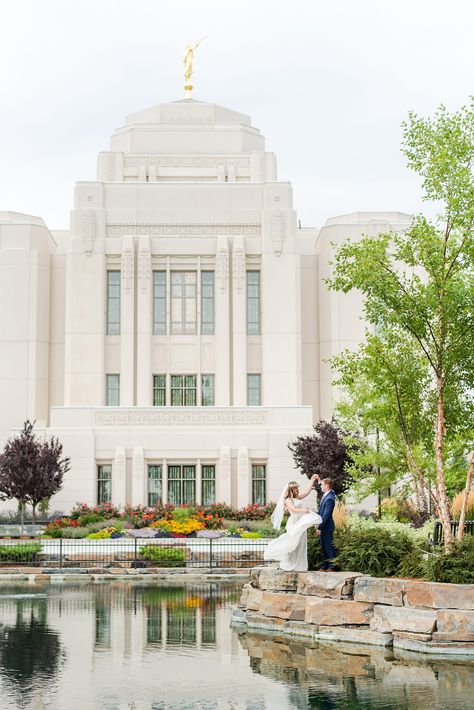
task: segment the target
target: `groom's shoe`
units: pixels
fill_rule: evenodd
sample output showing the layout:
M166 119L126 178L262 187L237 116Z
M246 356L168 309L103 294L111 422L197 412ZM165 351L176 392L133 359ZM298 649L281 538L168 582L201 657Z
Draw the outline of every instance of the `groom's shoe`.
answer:
M322 566L318 571L323 572L327 572L330 571L326 568L322 568Z

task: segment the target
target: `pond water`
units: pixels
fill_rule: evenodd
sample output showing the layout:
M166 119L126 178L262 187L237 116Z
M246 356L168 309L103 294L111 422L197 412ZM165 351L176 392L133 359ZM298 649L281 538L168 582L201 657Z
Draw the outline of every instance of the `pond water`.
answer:
M125 582L105 580L101 583L61 584L1 587L0 593L0 710L22 709L37 710L182 710L190 708L201 710L319 709L324 710L440 709L447 710L473 707L474 663L451 660L427 660L409 653L393 655L390 651L355 645L308 643L230 628L230 607L239 598L240 588L229 584L207 584L200 586L170 586L136 579Z

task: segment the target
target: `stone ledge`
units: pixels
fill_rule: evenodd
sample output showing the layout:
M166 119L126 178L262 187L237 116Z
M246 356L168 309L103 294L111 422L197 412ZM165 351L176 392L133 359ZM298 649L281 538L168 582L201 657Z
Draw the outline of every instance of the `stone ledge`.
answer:
M437 630L433 637L437 640L444 641L455 641L474 642L474 611L467 610L447 609L442 609L436 611L437 625Z
M405 580L405 595L404 602L406 606L439 609L444 608L474 610L474 584L459 585L453 584L428 582L413 580Z
M434 610L418 609L413 609L405 607L395 607L380 605L375 605L373 609L373 616L370 622L370 629L384 633L392 633L395 631L400 631L416 633L431 634L434 630L436 626L436 613Z
M347 572L337 572L333 571L327 572L317 572L299 573L298 576L297 593L337 599L352 598L353 589L356 578L360 577L359 573Z
M373 605L368 603L349 600L339 600L315 597L306 597L306 603L305 622L313 624L328 626L363 625L367 625L372 615ZM373 629L377 631L380 629Z
M274 567L256 567L251 570L251 585L256 588L265 591L280 591L297 592L298 576L298 572L287 572Z
M261 599L258 610L262 615L269 617L290 620L305 621L306 598L303 595L262 591L261 594Z
M450 655L451 656L474 656L474 644L464 643L444 643L435 641L427 642L412 640L405 638L398 638L394 637L393 642L393 648L396 649L417 652L423 654L430 654L442 656Z
M360 576L355 579L353 595L354 600L401 607L404 603L404 593L406 580L391 578L379 578L364 576Z
M327 626L320 626L315 638L338 641L343 641L360 644L366 644L387 647L391 646L393 641L393 634L372 631L369 627L365 628L354 628Z

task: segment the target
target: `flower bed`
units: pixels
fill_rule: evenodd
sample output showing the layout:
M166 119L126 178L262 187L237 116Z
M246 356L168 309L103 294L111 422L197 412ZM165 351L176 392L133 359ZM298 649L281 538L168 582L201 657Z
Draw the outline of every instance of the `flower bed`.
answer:
M273 506L250 505L239 510L225 504L213 504L209 506L176 506L160 503L153 507L135 506L127 506L121 510L109 503L92 507L84 503L77 503L69 515L48 524L43 531L46 537L77 539L85 538L96 539L105 539L128 535L148 537L182 537L195 536L199 533L215 532L216 536L248 537L255 538L267 537L273 534L269 519Z

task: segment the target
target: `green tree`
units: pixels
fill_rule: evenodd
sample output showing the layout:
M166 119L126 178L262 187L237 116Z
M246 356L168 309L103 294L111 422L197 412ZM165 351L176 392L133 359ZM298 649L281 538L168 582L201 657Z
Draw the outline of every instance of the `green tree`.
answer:
M357 288L363 293L365 317L373 332L355 355L345 354L343 362L367 357L375 365L371 348L380 353L380 366L367 369L368 381L372 387L379 376L390 386L381 398L387 400L392 413L389 421L396 422L412 470L423 486L433 460L435 490L432 494L443 527L446 546L451 542L450 508L446 484L446 463L455 442L465 441L466 455L472 450L473 432L474 350L472 340L474 329L474 98L470 104L451 114L442 105L432 118L422 118L411 112L404 126L403 151L409 167L421 176L424 200L434 203L439 212L432 220L420 214L414 218L411 227L404 233L379 234L374 238L364 237L357 243L344 243L336 253L332 279L327 280L331 289L346 292ZM419 464L419 450L429 454L427 470ZM471 483L473 455L467 473L466 487ZM431 448L426 441L427 431L431 433Z

